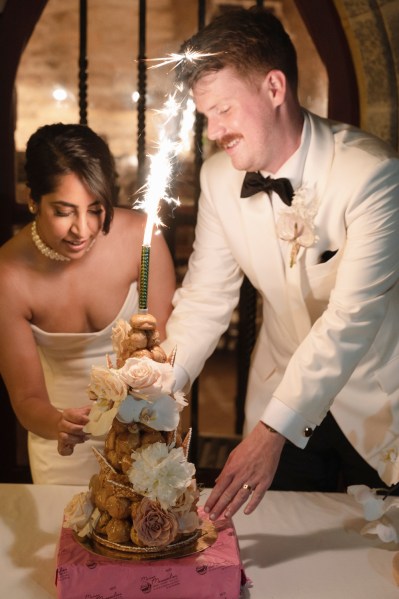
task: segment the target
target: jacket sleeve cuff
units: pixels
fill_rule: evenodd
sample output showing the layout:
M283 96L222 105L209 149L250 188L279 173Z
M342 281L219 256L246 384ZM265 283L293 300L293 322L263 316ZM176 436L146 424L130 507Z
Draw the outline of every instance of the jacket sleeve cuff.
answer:
M316 427L314 423L309 421L299 414L274 397L272 397L260 420L274 429L299 448L305 448Z

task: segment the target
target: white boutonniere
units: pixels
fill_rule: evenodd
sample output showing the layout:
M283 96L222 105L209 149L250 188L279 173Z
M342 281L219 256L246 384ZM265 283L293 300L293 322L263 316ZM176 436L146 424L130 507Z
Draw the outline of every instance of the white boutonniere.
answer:
M300 247L309 248L316 242L318 238L314 230L314 219L318 209L318 201L314 190L303 186L295 191L291 206L281 212L276 224L277 232L280 239L291 242L290 268L296 263L296 258Z

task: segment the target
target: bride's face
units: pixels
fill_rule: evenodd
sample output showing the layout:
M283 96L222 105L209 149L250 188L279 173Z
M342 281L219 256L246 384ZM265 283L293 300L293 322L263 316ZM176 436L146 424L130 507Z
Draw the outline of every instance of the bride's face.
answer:
M92 195L74 173L70 173L59 178L55 191L42 196L36 218L38 234L48 246L61 254L71 259L81 258L87 251L102 229L105 215L105 210L100 200Z

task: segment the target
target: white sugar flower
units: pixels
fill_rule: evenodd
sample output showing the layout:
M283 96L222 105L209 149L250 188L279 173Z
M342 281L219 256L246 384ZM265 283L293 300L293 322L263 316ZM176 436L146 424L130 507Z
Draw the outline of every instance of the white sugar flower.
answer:
M116 403L112 408L110 404L104 400L97 400L91 408L89 415L89 422L84 426L83 431L96 437L100 437L106 434L110 429L113 421L118 411L118 406Z
M89 421L85 426L83 431L97 437L102 436L108 432L111 426L120 404L126 396L127 392L127 386L119 376L118 370L100 367L92 367L91 376L91 382L88 390L90 398L96 400L92 406L89 415Z
M64 520L63 527L73 529L79 536L83 537L91 533L100 514L97 508L92 503L90 498L91 494L90 490L76 494L67 505L64 512Z
M170 449L163 443L157 442L139 451L133 451L131 455L134 461L132 466L128 473L129 479L136 491L154 501L158 501L163 509L167 509L174 505L183 492L190 484L196 470L192 463L187 462L182 447Z
M163 396L152 402L144 400L136 399L128 395L120 406L118 412L118 419L125 423L138 422L142 423L155 430L160 431L172 431L176 429L179 423L179 414L181 409L178 403L170 396Z
M174 400L175 400L179 407L179 411L181 411L184 407L188 405L188 403L183 392L184 391L179 390L178 391L174 391L173 396Z
M178 522L179 532L186 534L195 531L199 526L199 518L196 510L194 510L199 498L199 492L194 478L189 485L178 498L174 506L170 508L170 511L175 514Z
M197 512L193 511L182 513L177 513L175 514L177 518L178 527L179 533L186 534L194 532L198 529L200 525L200 521Z

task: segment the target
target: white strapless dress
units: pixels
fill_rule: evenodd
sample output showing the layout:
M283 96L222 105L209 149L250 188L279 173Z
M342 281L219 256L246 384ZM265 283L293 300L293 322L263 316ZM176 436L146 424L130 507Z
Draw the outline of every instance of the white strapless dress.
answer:
M38 348L50 401L59 411L69 407L78 407L90 404L86 390L90 382L90 372L93 365L106 367L106 354L110 355L113 360L115 359L111 341L112 328L118 319L128 320L138 309L138 297L137 282L131 285L127 297L117 317L103 330L92 333L48 333L31 324L31 326ZM61 456L57 450L57 441L48 440L28 432L28 447L30 466L34 484L61 484L88 485L91 475L99 471L98 464L91 447L103 448L104 439L90 439L84 443L76 445L72 456Z

